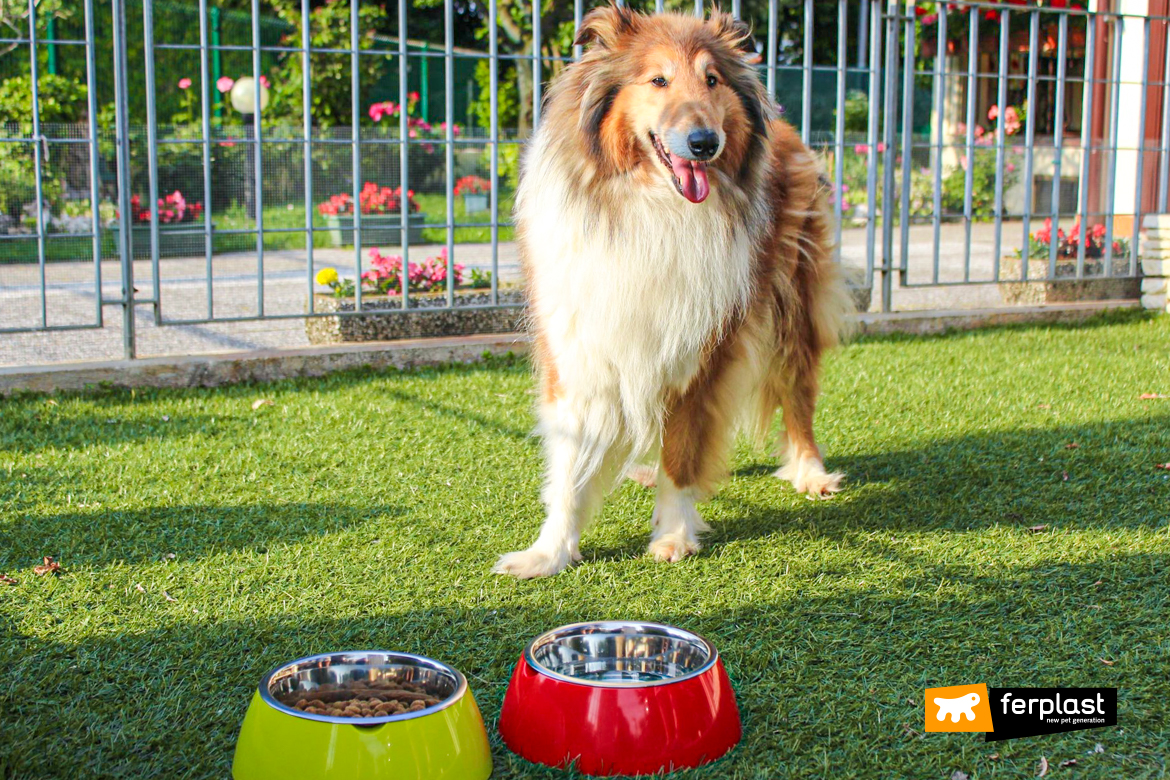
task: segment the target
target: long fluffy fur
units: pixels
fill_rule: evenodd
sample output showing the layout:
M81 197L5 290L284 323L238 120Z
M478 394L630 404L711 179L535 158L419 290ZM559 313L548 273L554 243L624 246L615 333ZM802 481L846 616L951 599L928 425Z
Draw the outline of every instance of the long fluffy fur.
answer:
M502 558L496 570L525 577L554 574L578 556L577 539L606 492L636 462L644 482L658 482L653 554L672 561L698 549L697 533L706 528L693 504L710 493L724 474L728 451L736 430L766 431L778 406L785 410L787 465L779 474L818 497L836 491L841 476L825 473L810 429L820 355L843 335L849 300L831 256L827 193L816 160L776 111L744 53L747 29L719 11L705 22L681 15L645 16L614 6L590 13L578 39L592 48L550 86L543 124L528 148L515 208L541 392L539 415L548 464L544 498L549 516L534 547ZM725 141L719 157L708 165L711 195L697 205L681 197L647 141L646 128L688 112L719 119ZM684 80L696 61L719 74L718 88L638 93L646 71L663 60ZM651 117L647 94L657 102Z

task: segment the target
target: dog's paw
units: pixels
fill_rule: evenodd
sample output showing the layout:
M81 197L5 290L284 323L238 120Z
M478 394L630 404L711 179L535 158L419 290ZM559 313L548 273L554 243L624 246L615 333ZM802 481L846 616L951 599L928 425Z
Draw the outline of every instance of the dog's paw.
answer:
M826 472L820 460L813 458L802 458L790 461L775 472L774 476L790 482L797 491L806 494L813 499L828 499L842 489L843 474Z
M526 550L513 552L503 555L492 569L493 573L510 575L523 579L528 579L554 575L562 571L569 565L570 557L569 553L554 554L534 547Z
M657 467L653 465L642 465L631 466L626 473L627 478L639 483L645 487L650 488L656 487L657 481Z
M681 534L669 534L652 540L648 548L650 553L656 560L664 562L678 562L687 556L698 552L701 546L697 540Z

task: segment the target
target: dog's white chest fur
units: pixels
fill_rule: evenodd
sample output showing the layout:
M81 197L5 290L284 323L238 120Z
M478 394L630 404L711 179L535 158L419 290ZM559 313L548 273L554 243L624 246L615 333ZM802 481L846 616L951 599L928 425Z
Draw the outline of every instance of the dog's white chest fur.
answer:
M684 388L698 370L703 349L747 302L751 284L751 249L745 228L734 226L713 195L701 205L688 202L665 185L653 189L633 188L619 210L600 213L584 198L573 198L543 176L541 191L523 193L519 215L526 229L532 304L556 363L561 391L579 400L616 401L635 446L652 445L657 436L665 392Z

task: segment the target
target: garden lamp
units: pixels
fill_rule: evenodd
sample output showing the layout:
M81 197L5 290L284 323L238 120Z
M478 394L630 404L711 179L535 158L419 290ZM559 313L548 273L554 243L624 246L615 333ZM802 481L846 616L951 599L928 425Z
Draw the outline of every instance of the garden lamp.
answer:
M256 80L251 77L243 77L235 81L230 93L230 98L233 108L243 114L252 114L256 112ZM259 87L259 108L261 112L268 107L269 100L269 89L261 83Z

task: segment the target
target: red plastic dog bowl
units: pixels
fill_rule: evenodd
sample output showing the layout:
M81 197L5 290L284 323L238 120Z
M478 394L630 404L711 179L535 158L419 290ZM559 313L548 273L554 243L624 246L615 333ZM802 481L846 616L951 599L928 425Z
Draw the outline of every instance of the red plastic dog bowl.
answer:
M530 761L556 767L574 766L588 775L648 774L698 766L722 757L739 742L742 732L738 709L729 678L714 646L702 636L677 628L653 623L614 621L572 624L541 635L526 648L513 673L502 708L499 730L509 749Z

